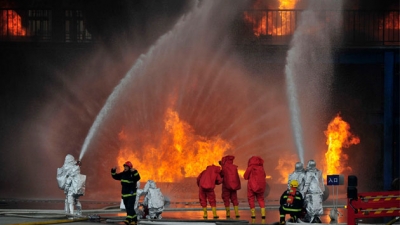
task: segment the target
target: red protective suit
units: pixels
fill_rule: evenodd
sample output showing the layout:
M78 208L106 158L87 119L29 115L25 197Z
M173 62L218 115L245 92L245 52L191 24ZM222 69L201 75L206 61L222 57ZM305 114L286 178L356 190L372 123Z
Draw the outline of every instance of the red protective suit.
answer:
M222 183L222 179L220 175L221 170L219 166L211 165L210 164L197 178L197 184L199 188L199 200L202 207L205 208L207 205L207 199L211 207L216 207L216 201L215 190L214 192L215 185L218 185Z
M239 176L237 166L233 164L234 156L229 155L222 158L221 163L222 168L221 172L221 176L223 180L222 185L222 197L224 204L225 207L229 207L230 203L230 201L232 202L233 206L238 206L239 204L237 196L237 190L241 189L241 185Z
M253 156L249 159L248 163L248 167L245 172L244 175L244 180L248 180L247 189L247 195L250 208L255 208L255 203L254 199L256 198L258 202L260 207L263 208L265 207L264 197L264 193L266 188L266 181L265 179L266 175L265 171L263 167L264 160L257 156Z

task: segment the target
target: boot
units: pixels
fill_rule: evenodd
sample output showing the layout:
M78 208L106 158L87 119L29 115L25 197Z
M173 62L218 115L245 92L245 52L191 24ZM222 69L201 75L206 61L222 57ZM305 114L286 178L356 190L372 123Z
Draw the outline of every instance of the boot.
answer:
M280 214L280 219L279 224L285 224L285 214Z
M79 200L77 198L76 200L76 215L77 215L81 216L82 214L82 206Z
M261 218L264 219L265 219L265 208L261 208Z
M73 216L74 212L74 204L72 203L69 204L69 208L70 214L72 214Z
M238 207L239 206L234 206L234 207L236 218L240 218Z
M67 201L65 201L65 206L64 210L65 208L65 213L68 214L69 214L69 205Z
M204 212L203 217L205 219L209 218L208 217L207 212L207 208L203 208L203 214Z
M230 207L225 207L226 211L226 218L230 218Z
M254 218L252 219L256 218L255 212L255 208L251 208L251 218Z
M213 217L214 219L218 219L219 217L216 212L216 207L212 207Z
M76 209L77 207L76 214L76 215L81 216L82 214L81 206L77 206Z

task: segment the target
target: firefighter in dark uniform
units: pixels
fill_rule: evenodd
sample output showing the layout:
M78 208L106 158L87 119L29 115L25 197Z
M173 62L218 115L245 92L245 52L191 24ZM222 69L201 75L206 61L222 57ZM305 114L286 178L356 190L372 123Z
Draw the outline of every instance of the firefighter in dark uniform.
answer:
M286 214L290 214L292 222L296 223L298 218L301 216L302 211L304 204L304 199L301 193L297 190L298 184L297 180L292 180L290 183L290 189L286 190L282 195L280 199L280 206L279 210L280 214L280 220L279 224L285 224L285 216Z
M125 206L127 214L126 220L124 222L125 224L130 225L137 225L137 216L135 210L135 204L137 187L137 183L140 179L140 176L137 170L133 168L132 164L129 160L123 165L125 170L120 173L116 173L116 167L111 169L111 174L113 179L121 181L122 189L121 193L122 195L123 202Z

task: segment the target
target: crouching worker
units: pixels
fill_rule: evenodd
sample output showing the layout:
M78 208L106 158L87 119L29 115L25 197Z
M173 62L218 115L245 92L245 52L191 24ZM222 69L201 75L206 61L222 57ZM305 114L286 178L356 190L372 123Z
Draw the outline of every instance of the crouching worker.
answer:
M127 225L133 225L137 224L137 217L135 209L135 205L137 188L137 183L140 179L140 176L137 170L133 167L131 162L127 161L124 165L124 169L121 173L116 173L116 167L111 169L111 174L113 179L121 181L122 190L121 191L123 202L125 206L127 214L126 220L123 222Z
M219 166L211 165L207 166L206 170L202 171L198 177L197 178L197 184L199 188L199 198L200 204L203 209L203 213L204 213L203 217L205 220L208 216L207 209L207 199L212 209L213 214L213 218L215 219L219 218L216 211L216 204L215 185L218 185L222 183L222 179L220 175L221 170Z
M156 183L152 180L148 180L148 181L145 186L143 192L147 193L146 195L143 203L144 207L148 209L148 214L150 214L145 217L148 219L161 219L162 217L161 215L164 209L164 197L160 189L161 188L157 188Z
M279 210L280 214L280 220L279 224L285 224L285 216L286 214L290 214L292 222L296 223L302 212L302 209L304 204L304 200L302 194L296 189L299 185L297 181L298 180L292 180L290 183L290 189L286 190L282 195L280 199L280 206Z

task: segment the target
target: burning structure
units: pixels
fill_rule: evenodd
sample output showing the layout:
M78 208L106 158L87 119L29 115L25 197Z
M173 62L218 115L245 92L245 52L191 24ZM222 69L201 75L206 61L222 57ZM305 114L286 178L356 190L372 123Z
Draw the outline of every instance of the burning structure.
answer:
M80 153L85 166L81 169L87 176L87 198L103 198L118 199L117 186L111 180L90 178L107 176L110 168L129 159L140 172L144 182L149 179L157 181L167 196L177 199L196 199L194 179L205 165L216 164L226 154L235 155L242 174L249 156L259 155L265 160L268 184L285 186L287 176L299 158L292 132L283 68L287 51L301 19L301 13L306 5L306 1L249 1L230 8L222 0L193 6L180 20L177 15L169 31L144 48L136 47L143 43L148 44L149 40L123 39L126 46L115 55L102 49L86 58L73 62L73 69L64 69L60 81L35 59L34 46L29 54L37 72L34 77L41 77L41 71L48 71L49 86L62 86L57 95L45 91L32 100L32 104L20 108L39 109L33 118L26 115L22 137L34 143L32 155L46 155L51 158L60 158L68 152ZM333 51L331 60L305 49L302 55L322 66L329 65L335 75L330 84L320 88L334 94L317 96L318 100L330 98L331 102L313 122L306 121L303 131L306 139L304 156L306 160L313 158L323 167L324 174L338 173L351 174L364 170L358 166L361 160L374 161L366 155L371 154L390 163L393 167L374 162L375 171L371 180L380 179L380 169L391 170L379 188L386 187L387 182L397 175L394 168L399 167L385 155L398 156L398 145L390 146L398 130L397 111L380 107L395 104L397 85L389 82L398 80L398 74L394 72L398 68L397 53L391 51L399 45L399 11L388 7L386 11L376 14L370 11L369 16L377 15L373 21L356 9L343 10L343 42L338 41L331 47L335 49L344 48L338 53ZM98 16L84 8L64 11L66 21L61 21L59 11L36 9L25 11L8 7L2 11L1 39L10 41L79 43L97 47L107 41L116 49L121 46L113 42L115 37L103 37L107 32L101 32L101 25L90 20ZM388 46L388 52L368 52L376 61L369 63L370 70L354 67L354 55L359 56L363 51L353 52L343 44ZM17 144L4 141L2 146L24 152L28 145L25 141ZM330 20L338 15L322 9L321 24L330 24ZM308 98L299 98L310 110L320 106L321 101L313 101ZM392 87L392 92L370 96L368 88L384 91L383 84ZM301 85L315 80L303 79L297 83L301 92L313 92ZM357 86L366 97L351 88L362 78L365 85ZM134 37L152 26L137 28L129 37ZM376 140L371 139L382 128L386 133ZM375 77L373 72L385 75L385 81ZM306 33L312 38L317 30L308 29ZM2 175L2 181L11 180L10 175ZM359 64L365 64L364 58L356 57ZM12 153L2 152L5 161ZM130 40L137 41L134 47L129 45ZM397 123L393 131L386 127ZM65 55L74 54L64 48ZM42 95L45 103L37 103ZM6 187L1 193L11 193ZM64 24L56 29L53 24ZM353 151L343 152L348 146ZM381 86L374 87L377 79ZM6 111L4 118L13 113ZM375 153L377 148L385 154ZM56 167L60 162L48 166ZM63 63L53 61L58 66ZM52 56L61 54L51 52ZM362 73L369 75L361 78ZM125 49L134 49L132 53ZM382 63L386 69L382 72ZM28 70L16 73L28 73ZM379 119L374 115L378 111ZM319 77L324 80L324 74Z

